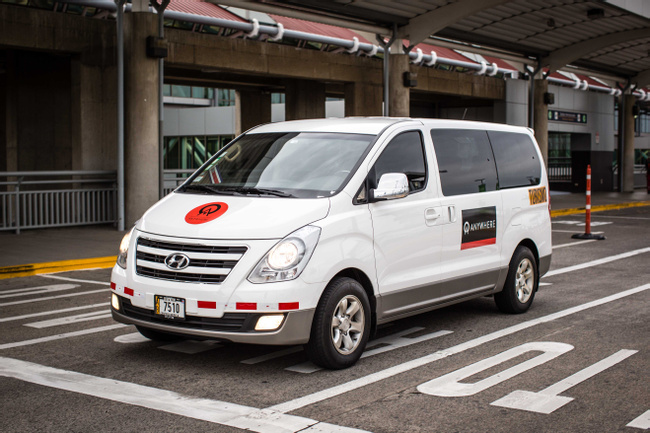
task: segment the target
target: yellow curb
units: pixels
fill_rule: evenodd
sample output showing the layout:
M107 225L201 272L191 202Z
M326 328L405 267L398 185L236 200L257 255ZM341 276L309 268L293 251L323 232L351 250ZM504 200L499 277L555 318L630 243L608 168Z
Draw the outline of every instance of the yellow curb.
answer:
M632 202L626 203L605 205L593 206L591 210L593 212L612 210L636 207L650 206L650 201L640 201L638 202ZM551 210L551 217L555 217L562 216L585 213L586 210L583 206L582 208L576 208L556 210Z
M28 276L40 274L76 270L89 269L99 269L112 268L116 261L117 256L108 256L96 258L71 260L20 265L4 267L0 267L0 279L4 279Z

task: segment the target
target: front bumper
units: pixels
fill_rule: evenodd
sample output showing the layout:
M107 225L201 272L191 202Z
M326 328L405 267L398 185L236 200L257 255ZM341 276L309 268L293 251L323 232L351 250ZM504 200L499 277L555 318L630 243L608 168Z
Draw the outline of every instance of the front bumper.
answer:
M315 309L291 311L286 313L282 326L277 330L268 332L253 331L256 321L264 313L227 313L221 318L217 319L195 316L187 316L186 320L176 321L155 316L152 310L145 309L133 306L128 299L120 297L120 312L111 307L113 319L121 323L130 324L191 338L223 340L239 343L274 345L294 345L308 343Z

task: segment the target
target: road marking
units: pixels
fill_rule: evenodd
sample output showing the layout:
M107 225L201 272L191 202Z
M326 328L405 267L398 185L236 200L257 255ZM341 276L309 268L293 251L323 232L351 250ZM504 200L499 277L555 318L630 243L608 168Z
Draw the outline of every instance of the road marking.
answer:
M592 206L591 211L594 212L622 209L626 208L635 207L650 206L650 201L641 201L637 202L632 202L616 204L602 205ZM570 209L552 210L550 215L554 218L560 216L570 215L577 214L585 213L585 208L572 208Z
M130 325L120 324L111 325L95 328L91 328L83 330L60 334L39 338L11 343L0 344L0 350L2 350L47 342L63 339L96 333L117 329Z
M95 308L100 307L105 307L111 304L107 302L105 303L101 303L83 306L67 308L66 309L54 310L42 312L4 318L0 318L0 323L3 322L15 321L37 317L51 315L61 313L77 311L85 309Z
M404 338L405 335L411 334L426 329L422 327L415 327L371 341L369 345L370 349L363 352L361 358L364 358L393 350L443 336L453 333L453 331L444 330L435 332L412 338ZM322 370L322 368L310 362L306 362L289 367L284 370L307 374ZM371 348L383 344L387 345L373 349Z
M292 347L285 349L281 350L272 352L267 354L245 360L239 362L241 363L251 365L256 364L287 355L296 353L304 351L301 346Z
M113 401L233 427L262 433L269 432L287 432L359 433L363 430L334 425L303 417L289 415L266 409L260 409L227 402L189 396L166 390L54 368L15 359L0 357L0 375L40 385Z
M208 340L204 341L184 340L179 342L157 347L160 349L182 353L189 354L195 354L200 353L211 350L217 348L224 347L216 341L212 341Z
M443 397L460 397L474 395L489 388L547 362L575 348L570 344L551 342L530 342L510 349L429 381L417 386L417 390L424 394ZM532 351L541 351L542 353L505 370L473 383L463 383L459 381Z
M65 281L80 282L92 284L97 284L106 286L107 285L107 281L102 281L90 280L80 279L51 275L47 274L49 275L37 275L37 277L53 279L61 280Z
M494 406L516 409L538 413L549 414L569 403L575 399L571 397L560 396L558 395L619 363L639 351L634 350L622 350L538 392L533 392L522 390L517 390L500 399L490 403Z
M70 290L79 287L79 285L73 284L60 284L58 285L54 285L35 287L24 289L20 289L4 292L0 295L0 299L15 297L28 296L61 291Z
M66 325L87 321L103 319L112 317L110 311L103 310L71 316L25 324L22 326L25 326L40 329L45 328Z
M148 339L138 332L133 333L124 334L114 338L114 341L119 343L126 344L130 344L147 342L151 342L153 340Z
M552 232L563 233L570 233L575 234L576 232L576 230L557 230L553 229ZM593 231L590 233L595 234L602 234L605 232L601 231Z
M1 307L16 305L30 303L49 300L80 296L84 295L91 294L99 293L109 291L109 289L99 289L101 290L96 290L76 293L39 298L27 300L16 301L4 303L0 304L0 308Z
M565 273L587 268L599 265L645 253L650 252L650 247L630 251L616 255L607 257L600 259L572 266L556 269L548 272L542 277L544 278Z
M553 245L552 248L553 250L561 248L573 246L588 243L594 242L597 240L593 239L591 240L585 240L569 243L557 245Z
M625 426L641 429L650 429L650 409L643 414L632 421L628 424Z
M39 274L77 270L111 268L114 266L117 256L102 257L86 259L80 259L41 263L2 267L0 267L0 279L13 278L17 277L30 276Z
M587 224L583 221L578 221L566 220L564 221L555 221L554 224L574 225L575 226L584 226ZM614 224L611 222L607 222L603 221L599 222L592 221L591 224L592 227L603 225L605 225Z
M566 317L579 312L615 301L650 289L650 284L641 286L554 313L514 325L440 351L370 374L330 388L326 389L273 406L268 409L285 413L293 411L298 409L386 379L465 351L532 327Z

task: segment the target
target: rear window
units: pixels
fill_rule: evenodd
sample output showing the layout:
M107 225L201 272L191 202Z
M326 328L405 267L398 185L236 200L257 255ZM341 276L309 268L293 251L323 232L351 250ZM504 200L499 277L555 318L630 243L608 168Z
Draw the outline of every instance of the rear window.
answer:
M535 144L528 134L495 131L488 131L489 140L490 140L496 161L500 188L509 188L534 185L539 185L541 178L541 167L538 155L535 148Z
M432 129L431 135L438 163L443 194L449 196L493 191L498 188L495 162L486 131L474 130Z

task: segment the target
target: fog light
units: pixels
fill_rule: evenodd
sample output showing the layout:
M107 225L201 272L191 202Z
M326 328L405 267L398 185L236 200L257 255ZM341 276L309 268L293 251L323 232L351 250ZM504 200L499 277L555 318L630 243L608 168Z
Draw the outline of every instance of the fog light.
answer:
M274 315L266 315L259 318L255 327L255 331L271 331L275 330L279 328L283 322L284 318L284 314L276 314Z
M118 296L116 294L112 294L112 298L111 303L114 310L118 311L120 310L120 304Z

